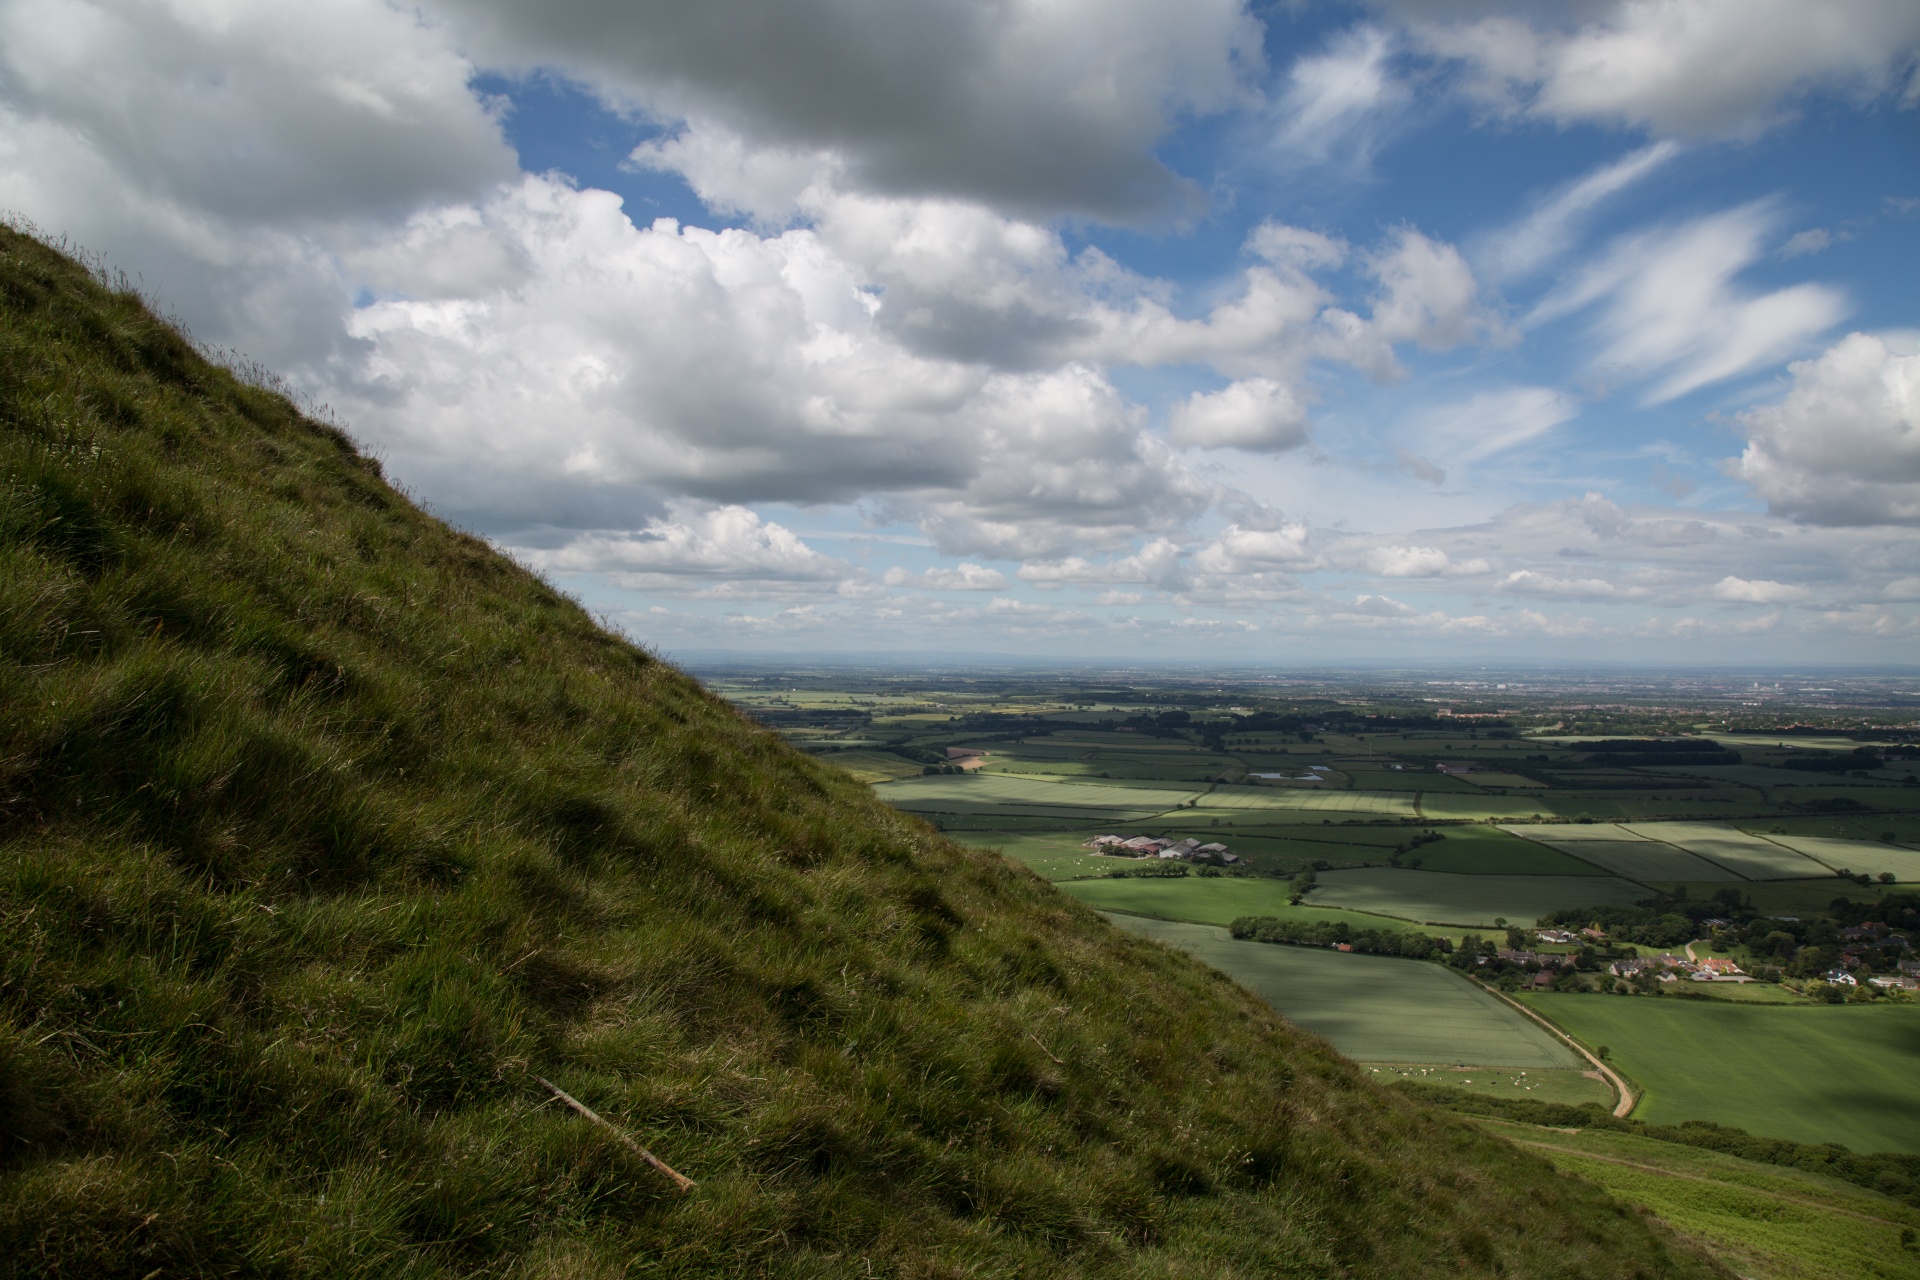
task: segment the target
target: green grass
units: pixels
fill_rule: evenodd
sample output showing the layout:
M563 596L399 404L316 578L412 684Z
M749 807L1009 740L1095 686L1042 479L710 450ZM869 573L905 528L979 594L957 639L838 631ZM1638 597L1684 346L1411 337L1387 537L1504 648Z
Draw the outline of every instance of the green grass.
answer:
M1489 1131L1543 1155L1558 1168L1590 1180L1623 1201L1648 1211L1688 1238L1699 1241L1750 1280L1913 1280L1920 1275L1920 1252L1902 1244L1902 1231L1920 1228L1920 1211L1836 1179L1600 1128L1571 1133L1487 1119Z
M952 1275L1423 1274L1436 1257L1463 1274L1706 1274L1596 1194L1385 1092L1204 967L1123 933L1007 860L955 846L839 771L791 749L489 548L415 509L340 435L209 364L140 305L28 237L0 231L0 1256L8 1273L41 1276L523 1277ZM682 1197L601 1129L557 1105L535 1076L555 1081L699 1183Z
M1618 878L1597 876L1471 875L1380 867L1322 871L1308 902L1424 922L1482 928L1493 927L1497 919L1527 926L1553 911L1608 903L1625 905L1646 897L1646 889Z
M1471 982L1441 966L1424 962L1236 940L1217 927L1116 916L1115 923L1193 954L1269 1001L1293 1023L1327 1038L1343 1054L1369 1062L1445 1063L1532 1069L1572 1069L1579 1061L1563 1043Z
M1754 1134L1811 1143L1838 1142L1857 1151L1920 1152L1920 1083L1913 1066L1920 1058L1920 1005L1784 1006L1606 996L1539 995L1521 997L1591 1046L1607 1044L1613 1062L1646 1092L1633 1116L1654 1123L1706 1120L1742 1128Z

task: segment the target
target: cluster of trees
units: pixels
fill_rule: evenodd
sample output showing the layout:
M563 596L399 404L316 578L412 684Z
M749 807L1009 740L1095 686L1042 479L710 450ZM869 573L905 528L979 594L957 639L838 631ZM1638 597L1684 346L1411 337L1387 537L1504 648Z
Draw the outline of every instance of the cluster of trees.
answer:
M1713 899L1693 902L1652 899L1633 906L1606 905L1560 911L1541 918L1542 925L1574 929L1596 924L1615 941L1670 950L1703 935L1704 927L1699 922L1705 918L1726 917L1742 908L1737 890L1724 890Z
M1585 752L1589 762L1624 767L1641 767L1671 765L1730 765L1742 762L1740 754L1708 739L1681 738L1660 740L1646 739L1622 739L1575 743L1571 749Z
M1190 875L1190 868L1185 862L1175 859L1150 859L1131 867L1113 867L1106 872L1107 878L1178 878ZM1219 874L1218 868L1200 867L1200 874L1204 875L1210 872L1215 875Z
M1327 948L1345 945L1355 952L1415 959L1436 959L1454 951L1451 939L1412 932L1355 929L1343 922L1289 921L1270 916L1236 918L1229 926L1230 934L1238 939L1280 944Z
M1864 746L1847 753L1833 752L1799 753L1779 762L1779 767L1797 771L1843 773L1874 770L1881 765L1881 751L1878 747Z

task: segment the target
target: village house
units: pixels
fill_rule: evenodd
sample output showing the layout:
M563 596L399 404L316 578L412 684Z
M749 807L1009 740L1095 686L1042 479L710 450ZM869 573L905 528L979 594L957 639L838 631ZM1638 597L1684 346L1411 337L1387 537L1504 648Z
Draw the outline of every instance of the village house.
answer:
M1850 973L1843 969L1832 969L1822 976L1825 981L1834 985L1853 987L1858 985L1857 979Z
M1549 929L1537 931L1535 937L1540 942L1550 944L1573 944L1580 940L1577 934L1570 931Z
M1548 967L1570 967L1575 959L1569 955L1549 953L1539 953L1529 950L1500 950L1495 953L1501 960L1518 965L1538 965Z
M1920 990L1920 978L1903 975L1881 975L1872 977L1868 980L1872 986L1884 989Z

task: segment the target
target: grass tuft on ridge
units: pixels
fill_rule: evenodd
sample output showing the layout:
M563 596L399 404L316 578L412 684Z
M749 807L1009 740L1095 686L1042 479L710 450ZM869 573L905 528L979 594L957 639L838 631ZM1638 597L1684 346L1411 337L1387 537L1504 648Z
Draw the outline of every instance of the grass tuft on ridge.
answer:
M1000 857L959 847L751 724L485 545L422 514L342 435L210 363L141 304L35 238L0 229L0 1258L18 1276L548 1277L766 1275L1669 1277L1720 1274L1590 1187L1474 1128L1386 1091L1211 970L1122 932ZM550 1078L699 1183L683 1197L607 1133L558 1104L534 1077Z

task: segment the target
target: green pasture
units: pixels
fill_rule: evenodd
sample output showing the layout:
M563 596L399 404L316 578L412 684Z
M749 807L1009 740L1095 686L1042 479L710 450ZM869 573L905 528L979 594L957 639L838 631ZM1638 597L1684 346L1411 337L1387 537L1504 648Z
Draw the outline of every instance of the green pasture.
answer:
M1362 1063L1380 1084L1407 1083L1438 1086L1480 1096L1574 1105L1597 1103L1611 1108L1616 1100L1614 1091L1596 1071L1575 1069L1543 1069L1464 1067L1452 1064Z
M1826 877L1833 875L1832 869L1781 844L1720 824L1681 822L1631 824L1624 828L1634 835L1664 842L1710 861L1748 880L1769 880ZM1677 880L1691 877L1673 876Z
M1288 883L1265 878L1191 877L1177 878L1138 878L1078 880L1060 883L1061 890L1099 910L1191 923L1224 926L1243 916L1274 916L1286 920L1349 924L1352 928L1399 932L1419 929L1408 921L1325 906L1290 905ZM1458 937L1445 931L1418 930L1439 935Z
M1115 865L1124 865L1121 860L1095 854L1081 846L1086 833L1075 831L1057 834L1044 833L954 832L953 838L970 846L995 848L1007 857L1022 864L1048 880L1058 881L1087 876L1104 876Z
M1627 905L1648 896L1644 887L1610 876L1528 875L1468 875L1384 867L1322 871L1308 900L1315 905L1333 906L1416 921L1491 929L1497 919L1528 926L1552 911L1606 904Z
M1441 1063L1537 1069L1576 1068L1578 1060L1566 1045L1480 988L1442 966L1423 962L1235 940L1220 928L1115 915L1116 925L1186 950L1261 996L1295 1024L1322 1036L1349 1057L1373 1063Z
M1739 1127L1755 1134L1812 1143L1837 1142L1858 1151L1920 1152L1920 1004L1790 1006L1609 996L1545 994L1521 997L1592 1047L1607 1045L1611 1061L1646 1094L1633 1115L1654 1124L1699 1119Z
M1475 1120L1489 1131L1548 1158L1557 1168L1594 1182L1623 1202L1652 1213L1682 1235L1701 1244L1746 1280L1920 1280L1920 1253L1902 1245L1902 1230L1920 1228L1920 1212L1895 1200L1832 1178L1607 1129L1587 1129L1573 1132L1488 1120Z

